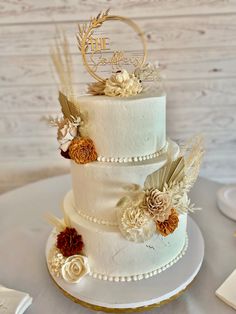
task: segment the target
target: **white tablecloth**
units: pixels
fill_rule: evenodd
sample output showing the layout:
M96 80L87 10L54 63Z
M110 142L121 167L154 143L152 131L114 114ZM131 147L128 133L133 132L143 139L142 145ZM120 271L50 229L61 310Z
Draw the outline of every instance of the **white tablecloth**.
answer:
M30 314L49 314L53 313L62 314L68 313L73 314L87 314L92 312L68 300L53 284L48 274L44 254L46 241L51 229L43 217L44 213L49 211L59 215L63 197L70 188L70 176L60 176L35 183L0 196L0 283L11 288L28 292L33 298L33 303L25 313ZM160 308L148 313L173 314L183 314L187 313L196 314L212 313L217 314L228 314L236 312L226 305L215 296L215 291L224 280L236 267L236 238L232 236L236 229L236 223L223 216L218 210L216 204L216 192L221 185L204 179L199 179L192 191L192 200L204 210L192 215L202 231L205 241L205 258L200 272L187 292L176 300Z

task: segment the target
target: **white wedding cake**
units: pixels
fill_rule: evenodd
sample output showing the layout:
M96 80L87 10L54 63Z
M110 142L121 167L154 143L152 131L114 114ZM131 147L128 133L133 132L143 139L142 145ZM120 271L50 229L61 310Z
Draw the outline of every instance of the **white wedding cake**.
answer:
M198 175L202 152L201 142L199 138L180 150L177 144L166 137L166 94L158 87L147 89L141 79L144 73L152 74L159 69L151 65L145 65L130 73L123 69L118 71L102 82L94 83L89 86L90 95L76 97L74 93L61 90L59 96L63 117L59 119L50 119L51 123L58 126L58 139L62 156L71 159L72 190L65 196L63 204L63 218L59 219L51 215L49 218L56 228L55 243L52 247L48 259L48 265L52 274L61 277L70 284L80 284L80 280L87 276L110 281L128 281L145 279L158 274L174 264L184 255L188 245L186 230L188 210L195 210L187 195ZM62 62L55 52L53 59L55 64ZM68 86L72 86L67 75ZM62 63L60 69L64 69Z

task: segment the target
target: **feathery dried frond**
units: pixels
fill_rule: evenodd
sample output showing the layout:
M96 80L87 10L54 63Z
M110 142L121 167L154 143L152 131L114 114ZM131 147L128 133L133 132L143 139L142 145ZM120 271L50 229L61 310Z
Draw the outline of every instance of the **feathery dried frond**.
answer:
M196 180L199 174L200 170L200 166L201 166L204 154L203 136L199 135L194 137L188 142L186 144L181 150L181 154L184 155L185 161L185 170L186 180L191 187L192 187Z
M148 63L140 67L137 67L134 72L135 76L142 81L148 80L150 81L159 82L162 80L160 68L156 65L152 63Z
M56 117L56 118L50 115L48 116L43 116L41 119L41 121L45 121L49 126L58 127L64 120L64 118L62 117Z

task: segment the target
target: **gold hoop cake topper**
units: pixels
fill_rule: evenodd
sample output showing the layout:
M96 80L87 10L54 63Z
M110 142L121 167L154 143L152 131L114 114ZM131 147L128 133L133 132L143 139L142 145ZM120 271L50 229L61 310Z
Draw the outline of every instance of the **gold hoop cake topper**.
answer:
M146 41L143 33L137 24L130 19L125 17L113 15L109 15L109 9L104 12L100 12L97 17L91 18L89 23L87 24L78 25L79 30L77 34L78 46L81 53L84 65L91 76L100 82L104 82L106 78L104 78L97 74L97 70L98 66L93 59L93 67L91 67L88 61L87 57L89 53L93 56L97 53L102 54L102 50L103 51L111 50L108 47L108 37L94 37L94 31L102 26L105 22L110 21L119 21L124 23L131 27L136 33L139 37L141 41L143 49L143 55L141 59L135 58L135 60L126 57L123 51L119 50L113 51L113 55L109 62L106 61L106 58L102 58L103 64L107 64L118 65L121 61L125 61L127 64L132 65L136 68L137 66L141 67L145 64L147 56L147 52Z

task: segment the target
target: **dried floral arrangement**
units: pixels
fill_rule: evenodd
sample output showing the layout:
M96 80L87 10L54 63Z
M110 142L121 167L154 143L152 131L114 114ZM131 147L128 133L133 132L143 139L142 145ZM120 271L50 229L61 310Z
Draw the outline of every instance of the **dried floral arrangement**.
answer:
M56 42L54 47L51 52L51 57L60 82L59 89L59 100L61 107L63 117L59 118L55 118L51 117L45 118L49 125L54 126L58 128L57 137L60 147L61 155L65 158L74 160L76 163L83 164L97 160L97 154L95 146L91 138L83 135L80 131L80 127L84 125L87 121L86 114L80 112L73 88L73 68L68 42L64 33L58 33L59 38Z
M112 97L125 97L134 96L148 90L148 87L144 85L144 81L147 80L155 82L157 88L160 84L161 80L161 73L159 68L155 65L151 63L148 63L143 66L135 68L134 72L130 74L124 69L119 70L115 73L111 75L111 77L101 82L97 82L89 84L88 89L88 93L95 95L104 95Z
M57 30L57 36L54 47L51 50L51 57L59 82L59 101L63 117L57 118L50 117L44 118L50 125L58 128L57 137L59 144L60 152L63 157L67 159L71 159L80 164L84 164L98 160L98 156L95 145L92 140L86 132L86 125L88 122L88 117L86 113L81 112L80 108L73 85L73 80L74 76L72 60L68 42L65 33ZM161 81L161 76L159 67L150 63L141 64L130 73L124 69L122 69L111 75L111 77L88 85L88 93L92 95L104 95L114 97L127 97L139 94L147 89L143 83L146 80L155 82L159 85ZM97 17L91 19L89 23L78 26L77 41L84 62L86 67L86 61L85 56L88 49L89 41L95 29L99 28L106 20L110 19L109 10L99 13ZM89 67L87 67L88 71L91 75Z
M47 214L47 218L48 222L52 224L55 228L57 234L56 237L56 244L50 249L48 260L50 269L53 274L57 277L62 277L66 282L71 283L77 283L86 275L91 271L89 266L88 259L83 252L84 245L83 241L82 236L77 233L76 229L72 228L69 219L65 214L63 219L60 219L51 214Z
M172 234L178 226L180 214L185 214L189 211L193 212L200 209L191 204L187 194L190 190L195 182L198 176L204 152L203 145L203 140L201 136L197 136L189 141L182 149L180 155L176 160L172 160L170 154L166 165L160 169L148 175L142 187L136 184L131 184L123 188L125 195L118 202L116 207L117 211L117 220L119 229L121 233L128 241L139 242L146 242L156 234L166 237ZM66 281L70 283L77 283L86 275L90 272L89 260L84 254L84 243L82 237L71 224L69 217L65 213L63 219L60 219L51 214L47 214L47 219L55 228L56 238L55 245L51 248L48 259L51 272L57 277L61 277Z
M187 195L195 182L198 176L204 152L203 145L203 140L201 136L197 136L186 145L182 149L180 157L175 160L169 159L166 165L148 176L145 181L143 187L134 184L124 188L128 193L118 202L117 207L118 224L121 232L127 240L138 242L143 242L149 239L156 233L158 233L165 237L173 233L178 226L179 219L178 216L189 211L192 212L199 209L194 204L190 204L190 200Z
M146 41L143 33L135 23L129 19L122 17L109 15L109 8L107 11L101 12L95 17L91 18L89 22L78 26L77 39L79 51L80 50L84 65L89 73L95 78L97 82L88 85L88 93L95 95L104 95L114 97L127 97L139 94L146 88L142 83L146 80L153 81L159 84L161 80L161 75L159 67L150 63L145 63L147 52L146 45ZM90 67L86 57L88 50L90 41L96 29L100 28L107 20L119 20L124 22L133 28L134 31L137 32L142 42L144 48L142 61L139 62L139 66L137 67L130 73L125 69L120 68L117 72L112 74L109 78L103 79ZM115 50L112 57L114 64L119 64L121 56L117 57ZM123 55L122 51L119 52Z

